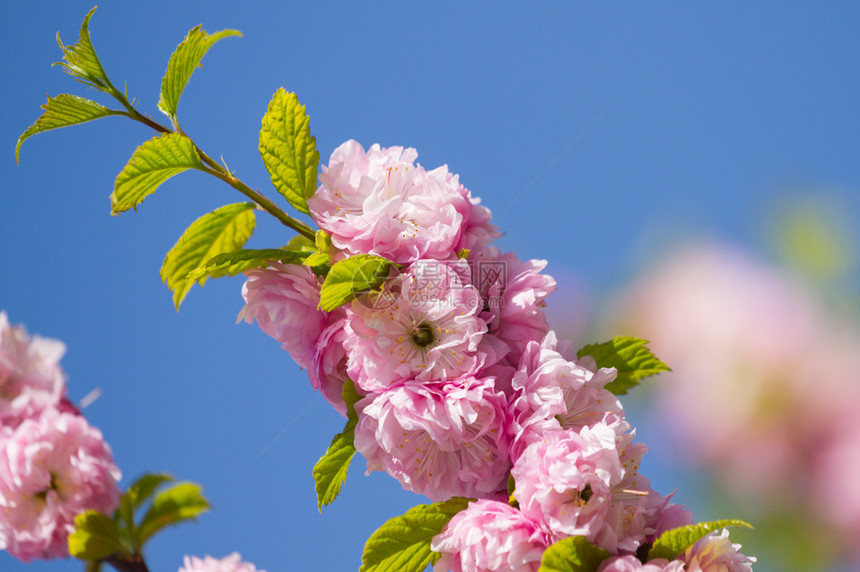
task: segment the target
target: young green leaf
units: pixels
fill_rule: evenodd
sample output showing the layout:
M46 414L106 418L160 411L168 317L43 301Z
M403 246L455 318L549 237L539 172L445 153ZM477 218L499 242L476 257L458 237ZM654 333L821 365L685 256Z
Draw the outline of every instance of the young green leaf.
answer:
M156 137L142 144L136 151L116 179L113 193L111 194L112 214L117 214L136 207L141 203L163 183L173 176L189 169L203 169L203 164L192 141L183 135L176 133L168 133Z
M188 275L215 256L227 252L234 251L242 247L251 235L255 226L254 203L236 203L223 206L199 218L190 225L165 257L160 273L162 279L173 293L173 299L177 310L195 281L187 279ZM203 276L196 280L202 285L207 279Z
M347 379L344 384L342 391L342 397L347 407L347 413L348 419L355 420L357 423L358 417L355 406L364 396L358 393L357 389L354 383L351 379Z
M160 99L157 107L174 122L176 118L177 108L181 95L193 72L199 65L202 58L217 41L230 36L242 36L238 30L223 30L209 35L200 25L190 30L171 56L162 82Z
M313 268L325 265L330 262L329 253L331 246L331 238L324 230L318 230L315 235L315 245L316 249L314 253L309 256L304 262L305 265Z
M208 278L215 278L227 276L234 276L249 269L258 268L265 268L269 266L270 262L275 261L287 264L300 264L308 256L308 252L292 251L277 249L262 249L258 250L245 249L219 254L209 259L200 266L188 274L186 279L189 283L195 281L200 282Z
M641 379L665 371L671 371L669 367L661 361L646 347L647 341L643 339L624 336L617 336L610 341L598 344L592 344L584 347L577 352L577 357L592 356L598 367L615 367L618 373L615 380L606 385L606 389L617 395L626 394L628 390L636 386Z
M349 419L343 431L335 436L326 452L314 466L313 473L319 510L333 502L339 494L342 486L346 479L350 463L356 452L353 442L354 438L355 420Z
M353 299L357 294L371 290L378 289L384 282L393 264L384 258L375 255L361 254L339 261L332 266L321 288L321 295L318 309L325 311L332 311Z
M139 539L142 546L151 536L166 526L174 525L187 520L192 520L201 513L210 509L210 505L202 495L200 486L194 483L182 482L160 493L155 497L151 506L140 523L139 528Z
M310 134L309 119L295 94L279 88L273 97L263 118L259 141L259 150L274 187L300 212L309 213L306 200L316 192L317 173L319 162L319 153L316 147L316 139Z
M455 514L466 508L472 499L455 497L447 501L426 505L419 505L409 510L406 514L390 519L374 532L365 544L360 572L419 572L424 570L428 564L438 560L439 554L431 551L430 547L432 539L439 533Z
M98 58L91 42L88 27L89 21L97 8L93 7L84 18L81 28L78 43L66 47L62 42L58 32L57 37L58 44L63 53L63 61L53 64L61 66L69 74L78 80L101 91L109 92L114 89L105 72Z
M98 560L124 551L115 522L107 516L94 510L90 510L75 516L75 530L68 536L68 547L70 555L83 560Z
M725 519L716 521L704 522L680 527L664 532L660 537L656 539L648 554L648 560L659 558L664 558L668 560L673 560L696 542L711 532L728 527L735 527L754 528L749 523L738 519Z
M609 557L609 553L588 542L585 537L578 536L565 538L548 547L543 555L539 572L596 572L603 560Z
M289 250L300 251L310 253L316 252L316 247L313 241L301 234L297 234L289 240L283 248L285 250Z
M128 499L129 504L134 511L149 499L158 487L165 483L173 481L173 477L167 474L144 474L131 484L123 496Z
M16 164L19 159L19 153L22 143L31 136L45 131L83 123L103 117L121 114L122 112L110 109L90 100L69 94L61 94L53 98L49 96L45 104L40 107L44 112L18 139L15 150Z

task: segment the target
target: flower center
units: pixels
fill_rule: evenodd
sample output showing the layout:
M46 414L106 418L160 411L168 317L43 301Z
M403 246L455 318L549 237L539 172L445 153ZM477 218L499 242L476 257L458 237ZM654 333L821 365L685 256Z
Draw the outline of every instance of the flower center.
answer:
M413 324L410 333L411 338L416 345L422 348L429 346L435 342L436 340L432 327L429 323L422 323L420 324Z

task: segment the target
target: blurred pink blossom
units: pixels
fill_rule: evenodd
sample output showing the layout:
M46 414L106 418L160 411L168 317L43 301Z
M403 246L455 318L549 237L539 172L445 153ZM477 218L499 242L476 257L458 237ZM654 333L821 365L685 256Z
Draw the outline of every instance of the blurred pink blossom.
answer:
M258 569L252 564L241 561L241 557L239 553L235 552L221 559L216 559L208 555L201 559L195 556L184 556L184 565L177 572L266 572Z
M48 409L40 417L23 421L0 446L0 548L25 562L38 558L45 559L63 557L68 554L67 537L74 530L74 516L87 510L94 510L110 515L119 503L118 479L121 473L114 464L111 453L99 430L88 425L83 417Z
M61 341L36 336L30 337L23 326L11 326L5 312L0 312L0 427L14 428L23 420L36 416L45 408L57 406L65 395L65 377L59 366L59 361L65 352L65 346Z
M685 570L683 562L676 560L670 561L663 559L655 559L643 564L639 559L634 556L630 555L611 557L603 561L596 572L684 572Z

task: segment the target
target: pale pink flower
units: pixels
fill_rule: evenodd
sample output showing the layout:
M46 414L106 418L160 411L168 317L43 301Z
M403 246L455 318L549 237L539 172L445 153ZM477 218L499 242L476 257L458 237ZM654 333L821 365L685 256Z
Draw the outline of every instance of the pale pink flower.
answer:
M607 414L623 417L621 402L603 386L615 379L617 373L614 368L602 368L598 370L590 357L578 361L566 359L556 350L558 343L554 333L550 331L541 343L533 341L529 343L521 357L519 367L513 378L514 397L510 414L512 439L511 456L515 460L527 445L543 438L544 432L561 429L571 429L577 431L583 427L601 422Z
M646 520L646 542L652 543L665 532L671 530L694 523L692 511L685 509L683 505L679 505L670 501L675 493L663 496L651 489L647 498L646 504L648 508L645 512Z
M540 566L542 555L548 545L548 537L538 524L524 516L520 511L503 502L483 499L469 503L467 508L454 516L438 535L433 538L431 550L443 554L434 567L435 572L450 570L454 572L536 572Z
M58 362L65 352L65 346L61 341L36 336L30 337L23 326L11 326L5 312L0 312L0 426L15 427L24 419L36 416L45 408L56 406L65 395L65 378Z
M289 352L299 366L308 370L312 359L315 344L325 326L327 315L317 308L320 297L320 285L312 271L306 266L272 262L268 268L245 271L247 279L241 292L246 303L236 319L251 323L255 320L264 332L282 344L282 348Z
M475 288L461 282L457 273L445 263L429 260L421 260L411 265L409 269L388 282L381 293L371 293L352 302L349 321L346 325L347 336L344 342L348 355L347 371L358 386L369 392L381 391L395 383L414 379L444 381L475 373L482 367L499 360L494 348L481 342L487 325L476 315L480 308L480 296Z
M712 532L699 540L685 551L679 558L685 562L687 572L752 572L751 564L755 562L755 558L745 556L739 552L740 544L733 544L729 539L729 533L726 528L718 532Z
M422 258L445 259L453 258L461 244L481 244L494 232L488 223L488 211L473 204L469 191L459 183L457 175L451 174L445 166L428 171L415 162L417 155L416 149L399 147L382 148L376 143L366 151L359 143L350 139L333 152L328 166L323 166L319 177L321 185L307 202L311 215L320 227L331 235L332 245L347 254L367 253L382 256L399 263L409 263ZM473 213L476 220L470 224ZM464 237L465 230L471 231Z
M330 318L331 323L322 332L315 344L311 365L308 369L308 375L313 388L320 391L326 400L343 416L347 417L347 408L342 396L344 384L349 377L346 369L347 359L344 343L347 336L345 329L347 321L346 312L338 312ZM336 315L341 317L334 319Z
M492 379L463 378L450 383L408 382L380 394L367 396L356 405L359 419L355 432L355 448L367 459L367 472L383 470L398 480L405 489L424 495L435 501L445 500L454 496L489 497L504 489L510 464L507 451L508 443L505 431L505 410L507 405L503 394L494 390Z
M654 559L644 564L634 556L630 555L619 556L611 557L603 561L596 572L684 572L685 570L683 562L676 560L670 561L663 559Z
M645 449L643 445L631 443L633 436L626 421L615 419L612 424L600 423L582 428L579 432L558 430L545 432L543 440L530 444L515 462L512 472L516 484L514 495L525 515L542 523L554 542L568 536L584 536L591 542L613 554L635 551L644 541L646 531L648 480L638 473L638 466Z
M177 572L266 572L262 570L258 571L254 564L243 562L239 553L235 552L221 559L216 559L208 555L201 559L195 556L184 556L184 565Z
M25 562L38 558L48 559L67 556L67 537L74 530L74 516L87 510L94 510L110 515L117 506L120 494L117 483L121 473L114 464L110 450L99 430L88 425L83 417L47 409L36 419L29 419L20 424L0 448L0 548Z
M481 316L488 324L488 332L509 346L511 350L508 358L515 367L528 342L542 340L550 330L543 310L545 297L556 290L556 282L551 276L540 273L548 263L544 260L528 260L522 263L514 253L502 253L495 246L469 255L473 283L480 291L484 301Z

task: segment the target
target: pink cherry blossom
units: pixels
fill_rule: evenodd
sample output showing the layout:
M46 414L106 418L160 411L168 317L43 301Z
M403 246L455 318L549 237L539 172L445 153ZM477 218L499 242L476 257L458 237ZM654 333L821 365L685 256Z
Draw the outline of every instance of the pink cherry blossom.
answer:
M177 572L266 572L258 569L252 564L241 561L241 557L239 553L235 552L221 559L216 559L208 555L201 559L195 556L184 556L184 565Z
M503 502L482 499L470 503L466 509L455 515L431 543L431 550L443 554L434 567L435 572L450 570L454 572L536 572L540 566L541 558L548 544L548 537L538 524L524 516L520 511Z
M475 497L491 497L505 487L510 466L504 414L507 405L503 394L494 390L492 379L463 378L449 383L408 382L382 393L367 396L355 405L360 417L355 432L355 448L367 459L367 472L383 470L400 481L404 489L425 495L436 502L456 496Z
M619 556L611 557L603 561L596 572L684 572L685 570L683 562L676 560L670 561L663 559L655 559L644 564L634 556L630 555Z
M347 414L347 408L342 396L344 383L349 377L346 369L347 357L344 344L347 334L345 328L347 321L346 312L337 311L330 318L330 324L322 331L314 347L311 365L308 369L308 374L313 388L320 391L326 400L345 418Z
M751 564L755 562L755 558L745 556L739 552L741 545L730 543L728 529L723 529L718 532L713 532L700 539L683 553L678 559L685 561L687 572L752 572Z
M649 481L638 473L638 465L645 448L640 444L633 444L629 424L617 418L610 424L600 423L582 428L579 432L558 430L545 432L544 439L528 445L515 463L511 472L516 484L514 495L525 515L542 523L554 542L568 536L584 536L591 542L613 554L635 551L644 541L646 530L647 493L650 488Z
M481 316L488 324L488 332L509 346L511 350L509 357L514 367L529 341L541 341L550 330L543 309L545 297L556 290L556 281L550 276L540 273L548 263L544 260L528 260L522 263L514 253L501 253L497 247L490 248L470 254L469 259L473 283L480 291L484 301Z
M320 227L331 235L332 245L348 254L368 253L382 256L398 263L408 263L423 258L442 260L453 258L461 245L479 245L495 236L494 228L488 224L489 212L473 203L469 192L445 166L428 171L415 162L417 155L416 149L399 147L382 148L376 143L366 151L358 142L349 140L336 149L319 177L321 185L307 202L311 215Z
M667 531L694 523L692 512L681 505L671 502L674 492L666 496L662 496L652 489L649 493L646 502L647 509L645 513L646 521L646 542L652 543Z
M614 368L596 368L593 359L587 357L579 362L566 359L556 349L558 343L553 332L549 332L542 343L530 341L521 357L519 367L512 381L514 392L511 414L511 432L513 436L511 451L511 457L515 460L529 443L542 439L545 432L561 429L579 430L583 427L601 422L609 412L619 417L623 416L622 406L616 397L603 386L614 380L617 372Z
M24 327L10 325L5 312L0 312L0 426L15 427L25 419L36 416L44 409L59 404L65 394L65 378L58 362L65 352L65 346L62 342L37 336L30 337Z
M20 424L0 448L0 548L26 562L36 558L47 559L67 556L67 538L74 528L74 516L87 510L94 510L110 515L118 504L119 492L117 484L120 474L112 459L111 452L98 429L89 426L83 417L47 408L38 419L29 419Z
M309 369L315 345L326 323L327 315L317 308L320 297L320 285L312 271L306 266L275 263L266 268L246 271L247 280L243 286L242 295L246 302L236 319L251 323L255 320L264 332L281 343L283 347L302 368Z
M487 325L476 315L480 308L480 296L475 288L461 282L459 276L448 264L422 259L388 283L382 293L361 297L352 302L344 343L348 356L347 372L358 386L369 392L381 391L395 383L414 379L444 381L475 373L482 367L498 360L497 349L481 342Z

